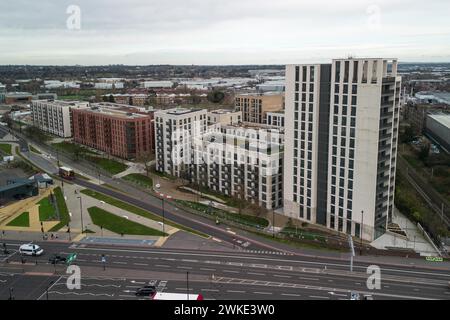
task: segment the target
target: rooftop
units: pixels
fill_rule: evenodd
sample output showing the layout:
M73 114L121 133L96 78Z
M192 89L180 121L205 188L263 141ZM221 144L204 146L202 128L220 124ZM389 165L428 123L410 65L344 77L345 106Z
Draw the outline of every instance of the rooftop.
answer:
M435 120L443 125L448 128L450 128L450 114L438 113L440 114L430 114L427 116Z

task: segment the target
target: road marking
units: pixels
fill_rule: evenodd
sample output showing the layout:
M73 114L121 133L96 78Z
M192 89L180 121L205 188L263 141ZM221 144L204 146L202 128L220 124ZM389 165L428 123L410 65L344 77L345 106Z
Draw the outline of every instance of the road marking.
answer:
M274 277L285 278L291 278L291 276L281 275L274 275Z
M135 298L137 296L129 295L119 295L119 297L131 297Z
M148 266L148 264L144 263L133 263L133 265L146 266Z
M280 294L283 296L289 296L300 297L300 295L298 294L293 294L285 293Z
M154 266L156 267L169 267L169 265L161 265L157 264L157 265Z
M272 293L270 292L252 292L255 294L272 295Z
M334 280L329 279L328 282L334 282Z
M204 268L200 268L200 270L207 271L214 271L217 269Z
M202 291L217 292L220 290L214 289L201 289Z
M331 299L329 297L317 296L309 296L310 298L317 299Z
M227 270L223 270L223 272L228 273L239 273L239 271Z
M258 275L264 276L266 274L261 273L249 272L247 272L247 274Z
M232 293L244 293L247 291L235 290L227 290L227 292Z
M125 265L128 263L124 262L113 262L114 264L118 264Z
M317 281L320 279L316 278L312 278L302 277L298 277L298 279L304 280L308 280Z
M223 241L214 237L212 237L212 240L220 243Z
M192 267L180 266L176 268L183 269L190 269L188 270L192 269Z
M187 291L187 290L191 291L194 289L190 288L189 289L185 288L175 288L175 290L180 290Z

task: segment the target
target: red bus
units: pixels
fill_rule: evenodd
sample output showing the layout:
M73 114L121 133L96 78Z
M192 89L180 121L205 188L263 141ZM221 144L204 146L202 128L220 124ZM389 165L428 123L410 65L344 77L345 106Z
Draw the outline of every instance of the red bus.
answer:
M59 167L59 176L62 178L69 180L73 180L75 178L75 174L73 170L73 169L66 167Z
M152 300L187 300L194 301L203 300L203 296L200 294L195 294L177 293L157 292L151 296Z

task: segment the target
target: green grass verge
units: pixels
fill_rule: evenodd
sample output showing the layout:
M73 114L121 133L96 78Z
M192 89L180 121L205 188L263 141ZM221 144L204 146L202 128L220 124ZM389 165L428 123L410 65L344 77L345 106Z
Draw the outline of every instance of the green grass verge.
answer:
M55 232L67 225L70 221L70 217L68 209L61 189L62 188L58 187L54 189L54 193L60 216L60 222L48 231L52 232Z
M97 154L97 153L83 146L74 143L68 142L62 141L64 142L54 143L50 144L55 148L67 153L74 154L90 154L94 155Z
M29 145L30 150L35 153L39 154L43 154L41 152L31 145Z
M28 227L30 226L29 219L29 212L24 212L7 224L7 226L18 227Z
M112 159L108 159L100 157L90 156L85 156L85 160L86 159L94 163L99 167L104 170L114 175L119 173L127 169L127 165Z
M45 221L54 220L56 215L56 213L55 209L53 205L50 201L48 197L45 198L38 202L39 206L39 220L41 221Z
M108 196L104 194L88 189L84 189L80 191L80 192L86 195L94 198L127 211L141 216L155 221L162 221L162 217L130 204ZM205 238L209 238L209 235L181 225L165 219L166 224L170 225L176 228L187 231Z
M153 186L153 182L151 178L146 176L147 175L136 173L131 173L121 178L128 181L129 181L147 188L151 188Z
M239 223L245 225L260 228L266 228L269 224L268 220L264 218L243 214L232 213L219 209L213 207L208 210L209 207L207 205L195 202L182 200L174 200L183 206L186 206L197 211L200 211L209 215L223 219Z
M125 218L117 216L98 207L89 207L88 210L93 223L106 229L118 234L131 235L137 235L160 236L167 236L167 234L157 230L129 220Z
M0 150L4 152L5 154L9 155L13 154L10 152L12 152L12 148L11 144L9 144L1 143L0 146Z

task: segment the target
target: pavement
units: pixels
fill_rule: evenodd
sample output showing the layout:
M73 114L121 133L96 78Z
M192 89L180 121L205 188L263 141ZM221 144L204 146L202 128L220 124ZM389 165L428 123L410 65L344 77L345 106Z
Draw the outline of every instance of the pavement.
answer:
M200 293L207 299L233 299L246 300L281 299L348 300L351 292L357 292L363 295L372 295L375 300L397 299L450 299L449 270L436 270L402 266L380 265L380 288L372 290L368 288L367 263L355 262L351 273L348 264L328 259L320 261L293 256L282 256L274 254L252 254L244 252L219 252L204 250L193 250L134 247L48 242L37 242L46 251L43 257L29 258L23 263L16 252L19 242L8 241L8 248L11 252L6 263L5 258L0 257L0 299L8 299L10 287L14 288L15 299L46 299L46 290L48 286L49 299L140 299L134 295L135 290L143 285L154 284L163 292L182 292ZM66 267L62 265L50 265L46 258L52 253L65 254L76 253L77 257L74 263L81 267L81 290L69 290L66 285Z

